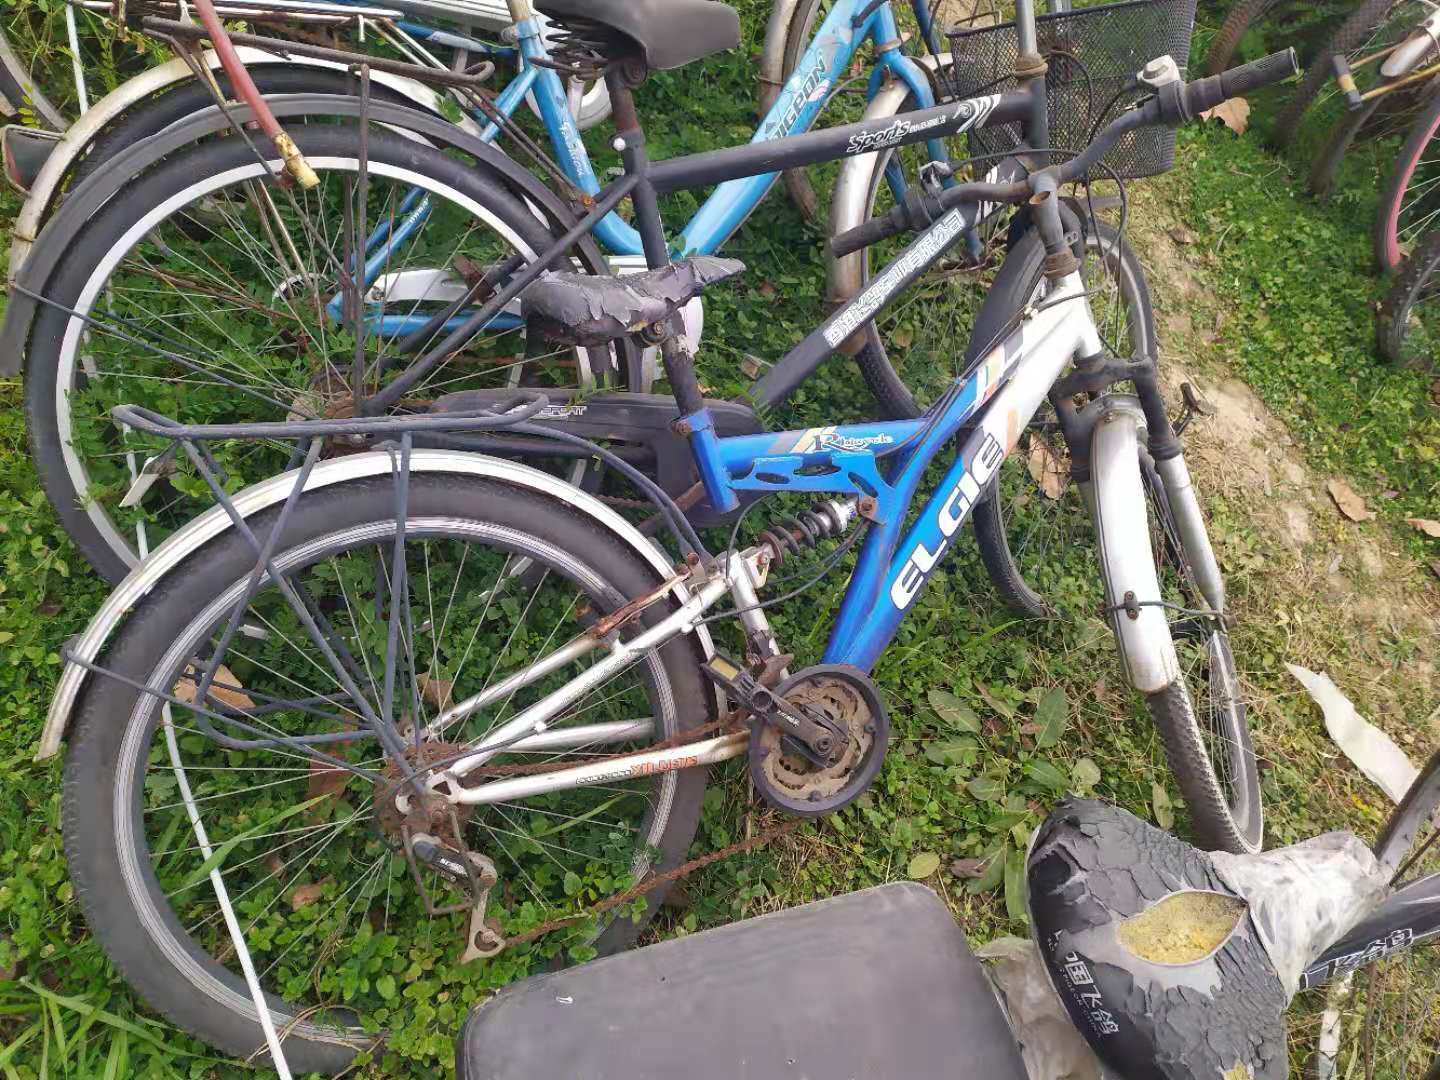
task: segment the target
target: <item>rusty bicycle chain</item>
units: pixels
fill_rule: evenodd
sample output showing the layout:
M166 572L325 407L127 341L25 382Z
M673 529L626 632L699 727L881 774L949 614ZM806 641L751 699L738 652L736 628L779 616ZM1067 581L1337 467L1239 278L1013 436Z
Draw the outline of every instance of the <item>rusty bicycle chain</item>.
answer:
M738 854L744 854L794 830L804 823L804 818L791 818L713 852L707 853L669 870L655 875L598 902L583 911L549 920L521 934L505 939L506 947L528 944L552 932L597 916L683 878L700 869ZM737 709L719 719L656 743L647 749L661 750L685 745L715 734L728 734L742 729L743 711ZM527 765L481 766L467 776L531 774L578 767L591 761L567 762ZM611 760L597 757L595 762Z
M604 913L632 900L645 895L663 885L672 883L699 869L738 854L746 853L798 828L806 819L797 817L788 819L719 850L702 855L668 871L657 875L598 902L583 912L550 920L519 935L505 938L506 947L527 944L554 931Z

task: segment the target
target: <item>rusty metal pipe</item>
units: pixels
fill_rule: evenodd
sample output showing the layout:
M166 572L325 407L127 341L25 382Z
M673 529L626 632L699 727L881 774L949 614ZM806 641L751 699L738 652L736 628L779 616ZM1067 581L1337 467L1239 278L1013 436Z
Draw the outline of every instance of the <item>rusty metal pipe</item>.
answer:
M237 96L254 111L257 124L274 145L284 161L286 172L303 188L309 189L318 185L319 178L310 167L298 147L281 126L261 94L237 52L215 8L213 0L194 0L195 8Z

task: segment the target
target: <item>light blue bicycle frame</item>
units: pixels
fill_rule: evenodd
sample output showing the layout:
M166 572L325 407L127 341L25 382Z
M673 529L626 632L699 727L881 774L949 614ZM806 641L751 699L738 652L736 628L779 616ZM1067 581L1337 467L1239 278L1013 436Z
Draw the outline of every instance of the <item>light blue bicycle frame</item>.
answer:
M867 88L867 96L874 96L886 71L908 86L918 109L933 106L934 98L926 71L898 48L899 33L891 3L883 3L860 18L869 0L837 0L751 140L759 142L808 131L848 70L857 51L868 38L874 41L877 60ZM528 18L515 23L519 71L493 102L500 112L510 117L532 94L559 164L570 180L586 195L595 195L602 189L569 107L564 80L554 68L543 64L549 58L538 19ZM779 173L766 173L720 183L671 245L676 257L713 253L736 231L772 187ZM361 287L368 290L392 262L392 252L412 238L430 216L430 199L413 193L402 208L402 218L394 230L378 230L367 238ZM643 256L639 232L613 212L596 223L592 234L612 255ZM425 325L426 314L383 314L365 318L369 331L388 337L402 336ZM897 201L904 196L904 177L894 165L885 174ZM487 327L493 330L508 331L519 326L517 315L500 314ZM929 34L929 14L926 0L913 0L923 32ZM945 160L948 155L942 140L927 143L932 160ZM336 295L326 308L338 322L343 312L343 295ZM493 120L484 127L481 138L492 143L502 132ZM428 27L406 23L406 31L427 37ZM449 319L447 331L464 323L464 311Z
M925 70L898 49L899 33L891 3L883 3L857 22L868 0L837 0L751 140L755 143L809 130L834 89L843 80L859 47L868 37L875 42L877 61L866 93L872 97L884 72L890 72L910 89L919 109L935 104ZM525 19L515 25L521 61L520 71L496 99L496 107L508 117L532 92L559 163L573 183L589 196L601 189L571 114L562 77L553 69L534 62L548 59L537 19ZM739 227L771 188L779 173L769 173L720 183L684 228L674 245L676 256L714 253ZM616 255L642 255L640 235L613 212L598 223L593 232L602 245ZM948 157L942 141L929 143L930 155L938 161ZM499 128L492 121L481 134L488 142L499 136ZM929 20L923 0L919 6L923 23Z

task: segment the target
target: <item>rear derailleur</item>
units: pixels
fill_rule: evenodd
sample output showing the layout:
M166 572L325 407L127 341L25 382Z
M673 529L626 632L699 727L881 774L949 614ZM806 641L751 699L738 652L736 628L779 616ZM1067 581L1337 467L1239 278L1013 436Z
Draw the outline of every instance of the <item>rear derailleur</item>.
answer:
M442 794L406 792L399 798L406 783L399 769L392 765L388 772L388 799L382 795L377 808L377 820L382 832L399 841L428 916L468 913L466 944L459 962L496 956L507 944L496 922L485 921L489 895L499 878L493 860L466 847L463 828L470 808L449 802ZM426 885L423 870L432 871L464 895L458 903L437 903ZM449 744L433 743L424 748L415 760L422 763L454 755L456 748Z

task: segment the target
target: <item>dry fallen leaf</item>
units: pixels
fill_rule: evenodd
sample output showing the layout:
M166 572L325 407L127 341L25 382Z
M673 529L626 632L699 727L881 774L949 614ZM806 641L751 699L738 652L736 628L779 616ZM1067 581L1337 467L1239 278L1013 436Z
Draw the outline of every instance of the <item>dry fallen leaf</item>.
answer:
M1337 477L1330 480L1327 485L1327 489L1343 516L1352 521L1358 522L1371 519L1374 515L1367 507L1362 497L1357 494L1345 480Z
M1168 229L1168 234L1175 243L1182 245L1193 245L1196 241L1196 237L1191 231L1182 226L1176 226Z
M353 773L335 765L316 759L310 762L307 783L307 800L321 800L310 807L310 813L317 816L324 813L330 802L342 792Z
M255 708L253 700L240 688L240 680L223 664L218 667L208 695L209 698L239 710L249 710ZM185 673L177 682L173 692L175 697L187 703L193 703L202 673L195 670L193 666L187 666Z
M418 676L416 680L423 700L437 710L442 710L448 707L451 702L454 684L453 680L447 680L432 678L427 672Z
M1068 477L1068 465L1057 457L1044 439L1032 437L1028 459L1028 468L1033 480L1045 496L1052 500L1059 499L1065 488Z
M1200 113L1201 118L1206 120L1219 119L1237 135L1244 134L1248 126L1248 117L1252 108L1244 98L1234 97L1223 102L1213 108Z
M1440 521L1420 518L1407 518L1406 522L1429 537L1440 538Z
M328 879L299 886L292 895L290 903L293 911L297 911L313 903L321 897L326 882L332 879Z

